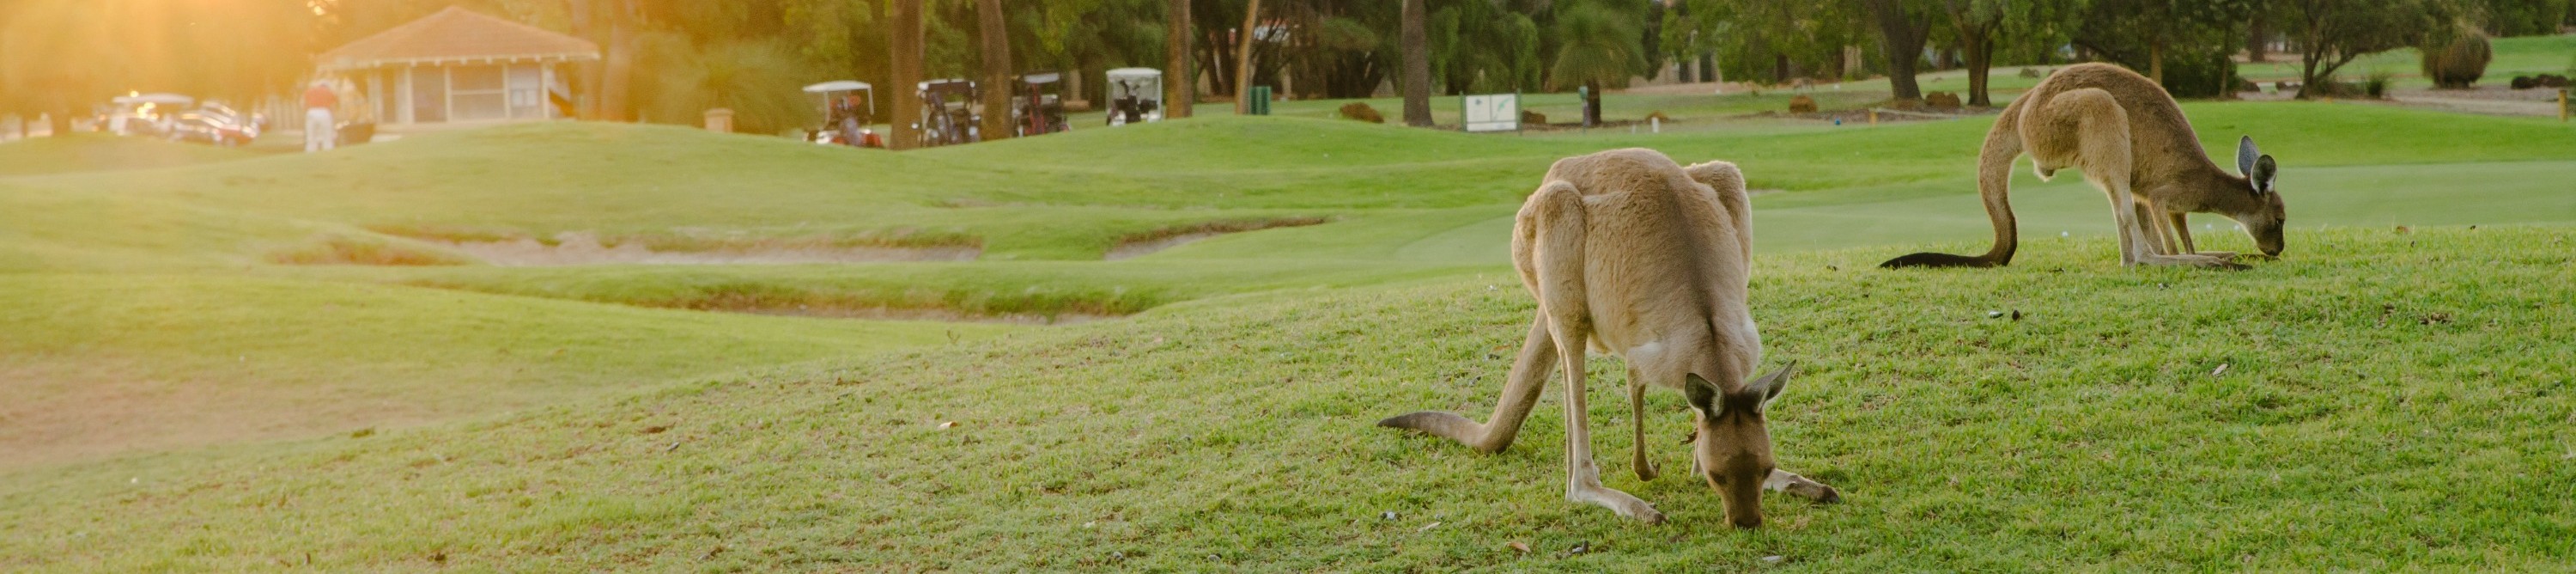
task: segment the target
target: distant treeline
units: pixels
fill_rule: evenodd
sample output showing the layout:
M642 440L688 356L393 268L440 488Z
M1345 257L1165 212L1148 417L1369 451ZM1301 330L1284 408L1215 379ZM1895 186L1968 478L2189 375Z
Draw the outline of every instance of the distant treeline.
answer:
M2439 41L2469 30L2500 36L2554 33L2576 21L2576 0L1576 0L1420 0L1424 45L1404 46L1405 0L1259 0L1248 80L1297 98L1362 98L1395 86L1408 47L1430 60L1431 94L1561 91L1589 83L1614 88L1635 76L1761 82L1891 76L1896 99L1920 98L1913 72L2086 60L2116 61L2159 78L2180 96L2216 94L2237 82L2231 57L2258 46L2303 64L2312 85L2360 54ZM772 131L802 125L814 111L796 87L823 80L856 79L884 85L891 72L887 10L897 1L922 5L925 23L920 71L927 77L984 77L983 3L972 0L12 0L0 6L0 114L68 113L130 90L179 92L240 100L287 92L310 73L312 55L455 4L591 39L608 54L579 75L583 114L600 119L693 122L706 107L731 107L745 130ZM1101 70L1130 66L1167 68L1168 10L1186 3L1188 62L1205 98L1226 99L1236 93L1239 39L1254 0L999 0L1011 70L1080 72L1078 99L1099 98ZM1984 74L1976 73L1968 98L1985 104Z

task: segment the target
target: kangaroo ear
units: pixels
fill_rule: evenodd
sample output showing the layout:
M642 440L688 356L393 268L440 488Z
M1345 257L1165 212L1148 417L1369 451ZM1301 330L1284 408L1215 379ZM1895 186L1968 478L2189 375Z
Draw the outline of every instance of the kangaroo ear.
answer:
M1762 400L1759 404L1767 406L1767 403L1779 396L1796 372L1798 364L1796 361L1790 361L1781 368L1759 378L1748 385L1749 389L1754 389L1761 393Z
M2240 175L2251 176L2256 164L2258 156L2262 155L2249 135L2241 137L2237 155L2237 163Z
M1701 411L1704 416L1714 419L1722 405L1717 399L1721 393L1717 386L1696 374L1687 374L1683 387L1688 404L1693 408Z
M2272 192L2277 174L2277 164L2273 157L2268 155L2262 155L2254 163L2253 168L2246 174L2258 195Z

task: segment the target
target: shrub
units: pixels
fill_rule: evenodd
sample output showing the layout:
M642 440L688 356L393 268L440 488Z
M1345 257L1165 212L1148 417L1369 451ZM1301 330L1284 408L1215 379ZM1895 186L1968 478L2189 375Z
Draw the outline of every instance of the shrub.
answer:
M1789 112L1795 114L1810 114L1815 113L1819 110L1816 103L1811 97L1804 95L1799 95L1792 98L1789 103Z
M1340 107L1339 112L1341 116L1350 119L1372 123L1385 123L1382 115L1364 102L1351 102Z
M2485 35L2476 29L2463 27L2446 34L2436 34L2422 49L2422 71L2439 89L2469 89L2481 77L2492 58L2492 49Z
M2392 73L2384 71L2373 71L2363 84L2362 92L2371 99L2385 99L2387 95L2387 89L2393 77Z

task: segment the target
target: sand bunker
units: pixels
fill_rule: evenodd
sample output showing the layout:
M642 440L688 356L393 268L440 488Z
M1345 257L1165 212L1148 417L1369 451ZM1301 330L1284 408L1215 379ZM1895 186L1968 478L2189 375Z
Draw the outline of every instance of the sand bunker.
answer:
M1103 259L1112 261L1140 257L1183 245L1227 234L1285 227L1295 227L1322 224L1330 220L1318 217L1294 217L1262 220L1209 222L1185 227L1168 228L1123 238L1104 255Z
M969 261L981 256L982 247L969 245L914 247L812 246L791 245L726 247L699 251L657 251L638 243L625 243L612 247L602 245L593 235L567 232L551 245L531 239L493 242L452 242L447 246L496 266L561 266L622 264L702 265L723 264L792 264L894 262Z

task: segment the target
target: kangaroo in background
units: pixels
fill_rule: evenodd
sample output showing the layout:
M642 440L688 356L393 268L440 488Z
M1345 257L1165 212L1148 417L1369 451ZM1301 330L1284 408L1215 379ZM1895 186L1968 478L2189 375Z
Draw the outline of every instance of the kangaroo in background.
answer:
M2041 180L2050 179L2059 168L2074 167L2109 196L2124 265L2190 265L2236 268L2233 252L2197 252L2185 223L2186 213L2217 213L2238 221L2268 257L2283 251L2284 202L2272 185L2278 169L2273 157L2261 154L2248 136L2239 141L2238 174L2230 174L2210 161L2174 99L2149 79L2114 65L2094 63L2063 68L2005 107L1987 137L1979 158L1979 191L1995 229L1995 243L1986 254L1970 256L1922 252L1891 259L1881 267L1995 267L2008 265L2017 247L2017 228L2008 198L2011 168L2018 156L2028 153Z
M1634 420L1635 469L1640 479L1651 480L1658 474L1645 455L1643 397L1647 384L1682 389L1694 415L1693 470L1722 494L1727 518L1740 528L1760 525L1760 492L1767 487L1827 503L1840 500L1835 489L1776 468L1763 416L1765 405L1780 394L1794 373L1794 365L1754 378L1762 348L1747 305L1751 236L1745 180L1734 164L1713 161L1684 168L1652 149L1621 149L1557 161L1517 215L1511 254L1525 286L1538 301L1538 309L1491 419L1482 425L1450 412L1421 411L1384 419L1379 426L1416 430L1452 439L1489 454L1508 447L1538 398L1549 370L1560 366L1566 382L1568 500L1604 506L1625 517L1658 524L1664 516L1642 499L1602 485L1590 444L1585 387L1585 348L1621 356L1628 365L1628 397Z

